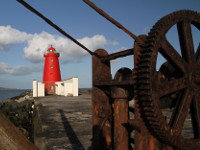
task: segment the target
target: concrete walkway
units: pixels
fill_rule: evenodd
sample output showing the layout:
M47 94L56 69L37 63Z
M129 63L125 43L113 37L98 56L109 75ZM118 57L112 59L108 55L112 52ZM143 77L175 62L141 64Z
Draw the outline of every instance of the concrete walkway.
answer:
M40 98L36 98L35 102L36 110L35 108L34 125L34 129L35 145L41 150L88 150L92 149L91 146L92 135L91 108L91 95L85 93L77 97L69 97L59 96L53 95Z

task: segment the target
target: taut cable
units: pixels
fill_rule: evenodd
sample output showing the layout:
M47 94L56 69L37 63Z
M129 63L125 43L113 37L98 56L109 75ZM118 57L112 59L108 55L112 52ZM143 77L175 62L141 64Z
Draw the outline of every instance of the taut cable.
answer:
M51 26L57 30L58 31L65 36L70 39L79 46L85 50L91 55L95 55L95 53L94 53L86 47L71 36L64 31L50 20L35 9L29 5L29 4L22 0L16 0L23 5L25 7L34 13L41 18Z
M110 16L108 14L98 7L93 3L89 0L83 0L84 2L92 8L98 13L109 21L116 26L122 30L127 34L130 36L140 44L141 43L139 38L127 29L121 24L113 18Z

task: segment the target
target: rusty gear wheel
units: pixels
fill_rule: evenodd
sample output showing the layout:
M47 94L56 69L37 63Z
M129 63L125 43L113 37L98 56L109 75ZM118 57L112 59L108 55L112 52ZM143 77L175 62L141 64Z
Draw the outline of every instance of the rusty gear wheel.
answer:
M199 40L196 48L194 45L194 36L192 31L195 27L199 32L200 28L200 15L199 13L187 10L181 10L168 15L164 17L156 23L150 32L145 43L145 48L142 50L139 62L137 66L137 83L136 85L137 97L140 103L142 110L142 115L147 126L150 132L157 137L160 141L164 143L180 149L195 150L200 149L200 56L200 45ZM175 75L166 82L161 80L160 79L159 72L156 68L159 56L161 56L166 60L168 65L178 72L177 76ZM172 111L171 115L167 120L160 105L161 98L176 94L177 98L175 98L176 103ZM180 52L175 48L172 45L167 39L167 34L174 25L177 27L178 39L180 46ZM184 137L182 134L183 127L186 120L187 115L191 115L191 121L193 132L192 138Z

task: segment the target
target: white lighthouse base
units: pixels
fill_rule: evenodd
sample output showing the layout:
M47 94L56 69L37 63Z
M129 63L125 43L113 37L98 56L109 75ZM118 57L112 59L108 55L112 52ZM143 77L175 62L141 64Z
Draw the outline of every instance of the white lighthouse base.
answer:
M56 95L69 96L78 96L78 78L76 77L72 77L74 78L67 79L59 82L55 82L55 93ZM45 96L45 88L44 83L36 81L35 79L33 82L33 97L40 97Z

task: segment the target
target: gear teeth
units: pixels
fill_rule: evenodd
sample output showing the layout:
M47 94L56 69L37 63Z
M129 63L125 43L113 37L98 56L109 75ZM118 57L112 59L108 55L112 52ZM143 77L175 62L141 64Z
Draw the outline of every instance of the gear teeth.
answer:
M139 87L139 89L146 90L150 89L149 85L147 85L141 84Z
M178 11L164 17L159 20L153 27L150 31L144 45L139 58L139 62L136 67L137 72L136 75L136 83L135 87L136 95L138 102L139 106L141 109L142 116L149 129L150 132L157 137L160 141L175 147L178 149L189 150L195 149L200 149L200 143L194 141L193 139L189 140L178 137L174 137L170 135L170 129L167 124L161 111L161 108L156 108L159 107L158 100L152 98L152 94L157 94L154 88L152 89L154 81L151 80L155 79L151 76L155 75L155 70L156 66L155 66L154 62L156 62L156 56L159 50L159 44L162 39L159 39L160 35L167 34L168 30L174 25L181 21L190 21L192 25L200 29L200 14L196 12L185 10L181 10L183 11Z
M145 57L145 59L142 59L140 63L145 63L146 62L150 63L150 57Z
M149 112L147 111L151 112L155 112L154 111L153 109L148 107L145 107L143 108L144 112Z
M138 74L141 73L149 73L149 67L145 67L141 68L141 70L138 70Z
M150 53L141 53L140 59L142 60L146 58L147 59L151 58L150 57ZM140 62L139 61L139 63L140 63Z
M150 101L148 100L152 97L148 96L143 96L143 98L142 96L140 100L143 101Z
M143 95L147 96L151 96L151 93L147 90L142 90L144 91L139 91L139 96L143 96Z
M149 62L146 62L139 64L138 67L145 68L149 68Z
M149 82L148 75L149 74L142 72L137 74L141 77L141 80L148 80ZM140 86L140 85L139 84L139 86Z
M143 84L148 85L149 85L150 81L148 80L139 80L138 82L139 86Z

